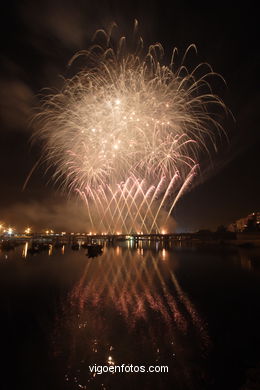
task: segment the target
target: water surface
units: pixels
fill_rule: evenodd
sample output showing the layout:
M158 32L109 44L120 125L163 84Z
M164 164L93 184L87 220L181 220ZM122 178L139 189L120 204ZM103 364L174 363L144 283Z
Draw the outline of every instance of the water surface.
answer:
M88 259L84 249L73 251L69 247L49 250L30 256L23 245L12 251L0 252L1 351L3 359L1 380L3 389L74 389L165 389L188 390L227 389L231 390L248 389L255 383L259 385L260 293L260 254L257 250L215 249L170 246L166 248L160 243L138 243L124 242L117 246L105 247L102 256ZM89 365L99 365L168 366L168 373L106 373L101 375L90 373Z

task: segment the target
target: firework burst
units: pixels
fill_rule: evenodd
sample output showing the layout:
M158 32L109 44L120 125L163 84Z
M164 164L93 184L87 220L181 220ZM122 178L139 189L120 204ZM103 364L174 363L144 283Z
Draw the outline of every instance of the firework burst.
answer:
M211 68L201 64L189 72L184 63L187 52L195 45L188 48L180 65L177 66L177 52L175 48L169 66L162 65L163 49L160 44L151 45L145 52L141 37L136 39L136 50L128 53L126 40L123 36L116 45L112 43L112 28L109 33L102 30L96 32L94 40L101 36L105 38L105 45L94 44L89 50L77 53L71 60L71 65L81 56L85 56L85 67L73 77L65 81L63 89L59 93L50 95L44 100L41 113L37 117L40 129L37 135L44 143L44 155L48 163L56 167L54 178L70 191L79 193L86 203L93 228L113 232L120 229L126 232L138 229L149 231L160 228L158 218L162 209L166 207L169 215L179 197L187 187L195 173L201 151L208 151L208 143L215 145L215 135L222 129L215 116L208 111L214 107L225 107L221 100L213 94L207 79L214 74ZM94 221L99 214L99 227Z

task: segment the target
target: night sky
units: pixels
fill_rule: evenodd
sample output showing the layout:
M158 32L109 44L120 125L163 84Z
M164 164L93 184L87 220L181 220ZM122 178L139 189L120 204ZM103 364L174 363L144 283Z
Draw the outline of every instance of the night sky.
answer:
M230 140L223 137L218 141L218 153L213 155L210 163L203 162L203 171L193 187L177 204L174 213L178 231L193 231L203 228L215 229L219 224L227 224L254 211L260 210L260 191L259 168L260 164L259 121L259 76L258 12L249 1L229 8L227 2L199 2L191 3L180 1L95 1L28 1L9 1L1 13L0 112L0 184L0 221L22 229L29 224L35 230L50 227L60 230L85 230L87 217L84 209L80 203L65 197L51 181L50 175L43 166L35 170L24 191L22 189L27 176L41 155L40 145L31 142L33 127L30 123L39 102L39 95L44 88L59 88L63 85L61 76L70 76L67 64L74 53L89 46L91 37L97 28L105 28L115 20L124 34L131 34L134 17L139 20L141 34L146 44L162 42L168 60L175 45L182 54L194 42L199 52L190 59L190 67L204 61L210 63L215 71L221 74L226 81L227 86L214 80L214 90L224 101L235 117L223 117L223 124Z

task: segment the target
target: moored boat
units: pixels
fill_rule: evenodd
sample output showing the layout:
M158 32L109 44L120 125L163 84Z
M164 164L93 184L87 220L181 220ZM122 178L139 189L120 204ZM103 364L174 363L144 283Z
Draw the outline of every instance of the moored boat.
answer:
M88 257L95 257L102 254L103 252L103 246L99 244L88 244L87 247L87 253Z

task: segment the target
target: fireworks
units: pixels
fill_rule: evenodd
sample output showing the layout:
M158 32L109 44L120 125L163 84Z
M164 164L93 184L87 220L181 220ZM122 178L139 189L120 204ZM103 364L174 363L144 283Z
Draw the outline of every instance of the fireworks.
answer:
M128 52L126 40L123 36L116 45L112 43L112 28L109 33L99 30L95 35L95 39L101 36L105 38L106 43L101 46L96 44L86 51L78 53L73 57L71 64L80 56L85 55L85 68L66 82L60 93L48 96L43 103L42 111L38 116L40 130L36 135L44 142L44 155L49 164L53 164L57 168L53 178L60 182L68 191L77 192L86 202L90 221L94 229L113 233L119 229L126 232L139 230L150 231L160 229L162 209L167 209L165 217L169 216L177 200L195 175L201 152L208 151L207 144L215 144L215 134L220 131L221 127L215 116L209 113L209 109L224 106L221 100L211 92L210 86L207 80L213 73L210 67L202 73L202 64L189 72L182 61L177 67L177 49L173 51L172 60L168 66L162 64L163 58L163 47L159 44L151 45L145 53L141 37L137 38L136 48L135 52Z

